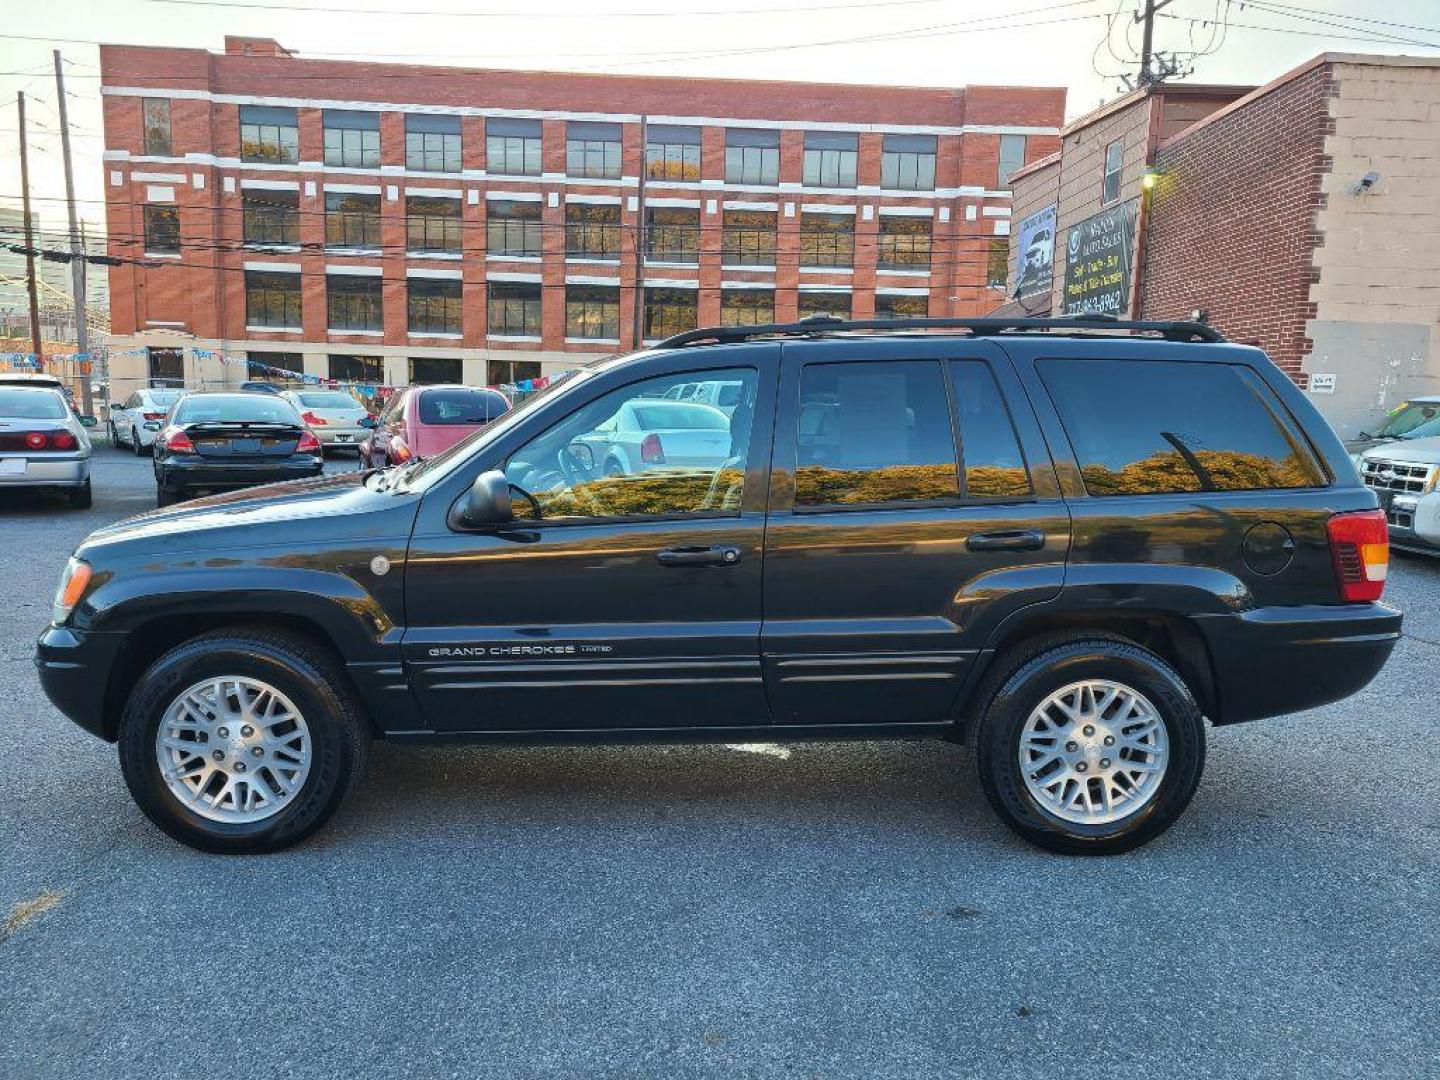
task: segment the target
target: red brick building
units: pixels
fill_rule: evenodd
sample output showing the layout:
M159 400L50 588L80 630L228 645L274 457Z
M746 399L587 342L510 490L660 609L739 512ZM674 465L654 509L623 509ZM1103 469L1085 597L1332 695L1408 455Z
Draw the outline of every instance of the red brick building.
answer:
M111 270L114 395L147 380L183 378L193 385L236 381L243 365L221 366L208 352L242 355L323 377L399 385L415 381L505 382L575 366L578 354L609 354L632 346L637 280L643 282L642 337L649 341L697 324L785 320L822 310L864 318L879 313L982 314L1003 286L1010 172L1054 151L1066 94L1059 88L926 89L453 69L296 59L269 39L227 38L224 56L198 50L104 46L101 52L111 253L159 264ZM637 234L646 250L637 274Z

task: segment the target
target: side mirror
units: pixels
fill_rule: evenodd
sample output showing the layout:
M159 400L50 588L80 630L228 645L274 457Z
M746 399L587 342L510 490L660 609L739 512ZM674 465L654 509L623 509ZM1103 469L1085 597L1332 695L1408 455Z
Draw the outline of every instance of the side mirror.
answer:
M87 414L83 415L79 415L78 419L82 425L87 428L92 428L98 426L98 421L96 417L92 415Z
M378 426L378 421L376 417L372 415L367 415L357 423L361 428L373 429Z
M582 468L588 472L594 469L595 464L593 448L585 443L576 441L569 444L568 450L575 458Z
M470 490L457 502L451 515L453 524L471 528L485 525L505 523L514 520L509 481L504 473L498 470L491 470L477 476Z

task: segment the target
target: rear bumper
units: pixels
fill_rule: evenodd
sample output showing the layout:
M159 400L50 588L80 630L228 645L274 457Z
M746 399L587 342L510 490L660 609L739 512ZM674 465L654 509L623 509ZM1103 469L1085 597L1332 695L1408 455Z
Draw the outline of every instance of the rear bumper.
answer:
M324 446L357 446L369 435L368 429L363 428L325 427L317 427L311 429Z
M108 741L115 740L115 725L107 722L104 708L109 675L126 636L120 633L86 632L51 625L41 634L37 643L35 661L41 685L47 697L64 715L90 733Z
M249 462L229 462L218 460L184 460L177 456L156 465L157 482L169 489L243 487L319 476L323 470L323 457L306 454L275 461Z
M90 476L90 459L88 455L30 455L7 453L0 456L8 460L19 458L26 462L25 470L21 472L0 472L0 488L12 488L46 486L71 487L82 487Z
M1205 638L1213 663L1218 703L1213 723L1229 724L1308 709L1346 698L1367 686L1384 665L1399 638L1402 618L1400 612L1381 603L1262 608L1237 614L1198 616L1193 620Z

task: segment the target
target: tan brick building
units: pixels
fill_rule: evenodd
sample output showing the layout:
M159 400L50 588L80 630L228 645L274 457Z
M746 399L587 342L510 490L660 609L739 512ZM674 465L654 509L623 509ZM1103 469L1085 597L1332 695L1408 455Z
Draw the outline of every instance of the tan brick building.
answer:
M417 381L506 382L572 367L579 359L632 346L637 278L643 283L642 337L648 341L696 324L785 320L824 310L860 317L889 313L984 314L1003 288L1003 255L1010 214L1009 173L1054 151L1064 108L1062 88L929 89L446 69L297 59L265 39L227 38L223 56L191 49L101 48L111 253L152 263L111 271L114 395L155 378L209 384L236 381L244 369L206 357L213 350L323 377L396 385Z
M1181 96L1168 85L1129 95L1063 129L1061 152L1014 175L1015 220L1058 201L1054 287L1042 297L1062 311L1063 247L1070 229L1097 209L1107 172L1099 147L1124 146L1118 201L1135 198L1138 208L1128 312L1146 318L1187 318L1197 311L1233 340L1260 344L1295 381L1310 388L1316 404L1343 436L1351 436L1409 395L1440 392L1440 59L1326 53L1257 89ZM1011 265L1010 291L1017 285L1018 252ZM1041 306L1034 295L1022 302L1032 309Z

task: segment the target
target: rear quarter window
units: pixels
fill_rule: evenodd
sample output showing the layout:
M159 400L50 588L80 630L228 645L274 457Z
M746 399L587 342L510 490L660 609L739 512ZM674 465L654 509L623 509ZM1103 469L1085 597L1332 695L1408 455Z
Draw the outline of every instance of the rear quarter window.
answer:
M1326 483L1313 457L1283 421L1280 403L1254 373L1240 365L1190 362L1072 359L1038 360L1037 368L1075 451L1088 494L1099 496L1304 488Z

